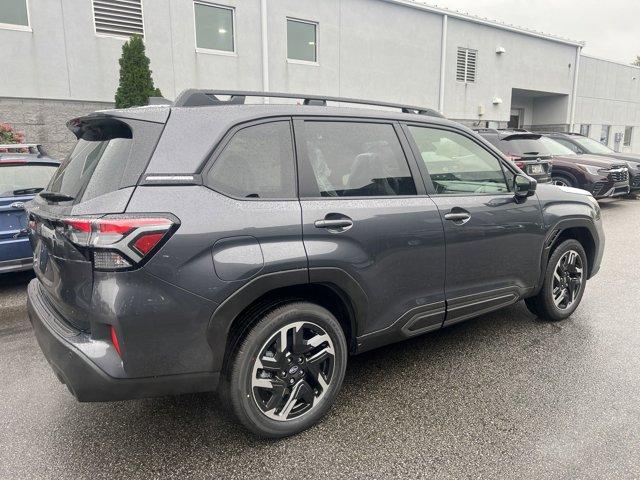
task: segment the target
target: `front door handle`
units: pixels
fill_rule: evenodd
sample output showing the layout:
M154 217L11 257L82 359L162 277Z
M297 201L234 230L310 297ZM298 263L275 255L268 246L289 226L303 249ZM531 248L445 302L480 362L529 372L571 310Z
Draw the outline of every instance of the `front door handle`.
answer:
M448 213L443 217L447 220L456 221L461 221L470 219L470 214L468 213Z
M444 215L444 219L453 222L458 225L462 225L471 219L471 214L467 210L458 207L454 207L450 212Z
M317 228L338 229L345 229L353 226L353 221L349 219L325 219L321 220L316 220L313 225Z

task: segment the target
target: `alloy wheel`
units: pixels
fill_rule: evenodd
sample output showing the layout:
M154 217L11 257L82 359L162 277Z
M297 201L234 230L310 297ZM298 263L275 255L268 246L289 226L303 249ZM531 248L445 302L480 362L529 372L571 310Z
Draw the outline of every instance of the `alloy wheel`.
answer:
M559 186L569 186L567 181L563 180L565 179L558 178L554 178L552 181L554 185Z
M578 298L584 283L583 279L584 271L582 259L579 253L574 250L569 250L561 256L556 265L554 272L552 283L552 291L553 301L556 307L561 310L565 310L571 308Z
M302 321L286 325L271 336L259 351L252 370L251 387L253 397L257 405L264 415L274 420L285 421L301 417L316 407L327 392L333 376L335 361L335 352L333 343L329 335L319 326L311 322Z

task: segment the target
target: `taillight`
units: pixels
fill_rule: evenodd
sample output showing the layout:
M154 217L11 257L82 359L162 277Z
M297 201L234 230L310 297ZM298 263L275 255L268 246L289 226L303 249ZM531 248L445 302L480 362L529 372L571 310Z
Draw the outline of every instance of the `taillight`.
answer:
M155 216L153 217L125 217L79 218L74 217L61 219L62 232L71 242L92 252L95 270L119 270L131 268L153 253L154 249L166 238L170 235L176 225L174 221L165 217Z
M116 332L115 328L111 325L109 327L111 341L116 351L120 357L122 356L118 338Z
M514 155L508 154L507 153L507 157L520 169L524 171L526 167L526 162L522 161L522 157Z

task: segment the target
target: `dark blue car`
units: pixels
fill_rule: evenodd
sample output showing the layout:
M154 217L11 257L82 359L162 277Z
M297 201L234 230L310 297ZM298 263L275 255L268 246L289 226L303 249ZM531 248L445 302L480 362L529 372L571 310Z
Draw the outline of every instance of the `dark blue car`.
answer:
M30 144L13 144L11 145L0 145L0 273L27 270L32 268L33 256L27 233L27 220L23 205L29 201L46 186L61 162L48 157L40 145Z

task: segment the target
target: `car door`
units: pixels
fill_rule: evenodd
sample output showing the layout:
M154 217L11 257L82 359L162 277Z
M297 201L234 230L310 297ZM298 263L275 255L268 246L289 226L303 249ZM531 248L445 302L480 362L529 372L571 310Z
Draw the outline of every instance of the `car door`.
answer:
M535 196L522 200L515 199L511 186L514 172L507 167L498 156L471 134L453 129L420 125L409 125L404 128L410 139L431 196L438 208L443 220L446 245L446 284L445 291L447 306L446 325L516 302L524 294L533 289L539 276L544 234L539 203Z
M355 119L304 118L294 121L299 169L304 243L308 258L311 281L327 281L345 275L355 283L366 299L363 303L366 311L359 312L357 337L368 336L368 348L372 346L371 339L376 336L382 344L391 329L396 335L401 331L408 336L440 327L444 316L444 236L442 222L435 204L426 194L415 163L407 160L408 145L399 126L391 122Z

